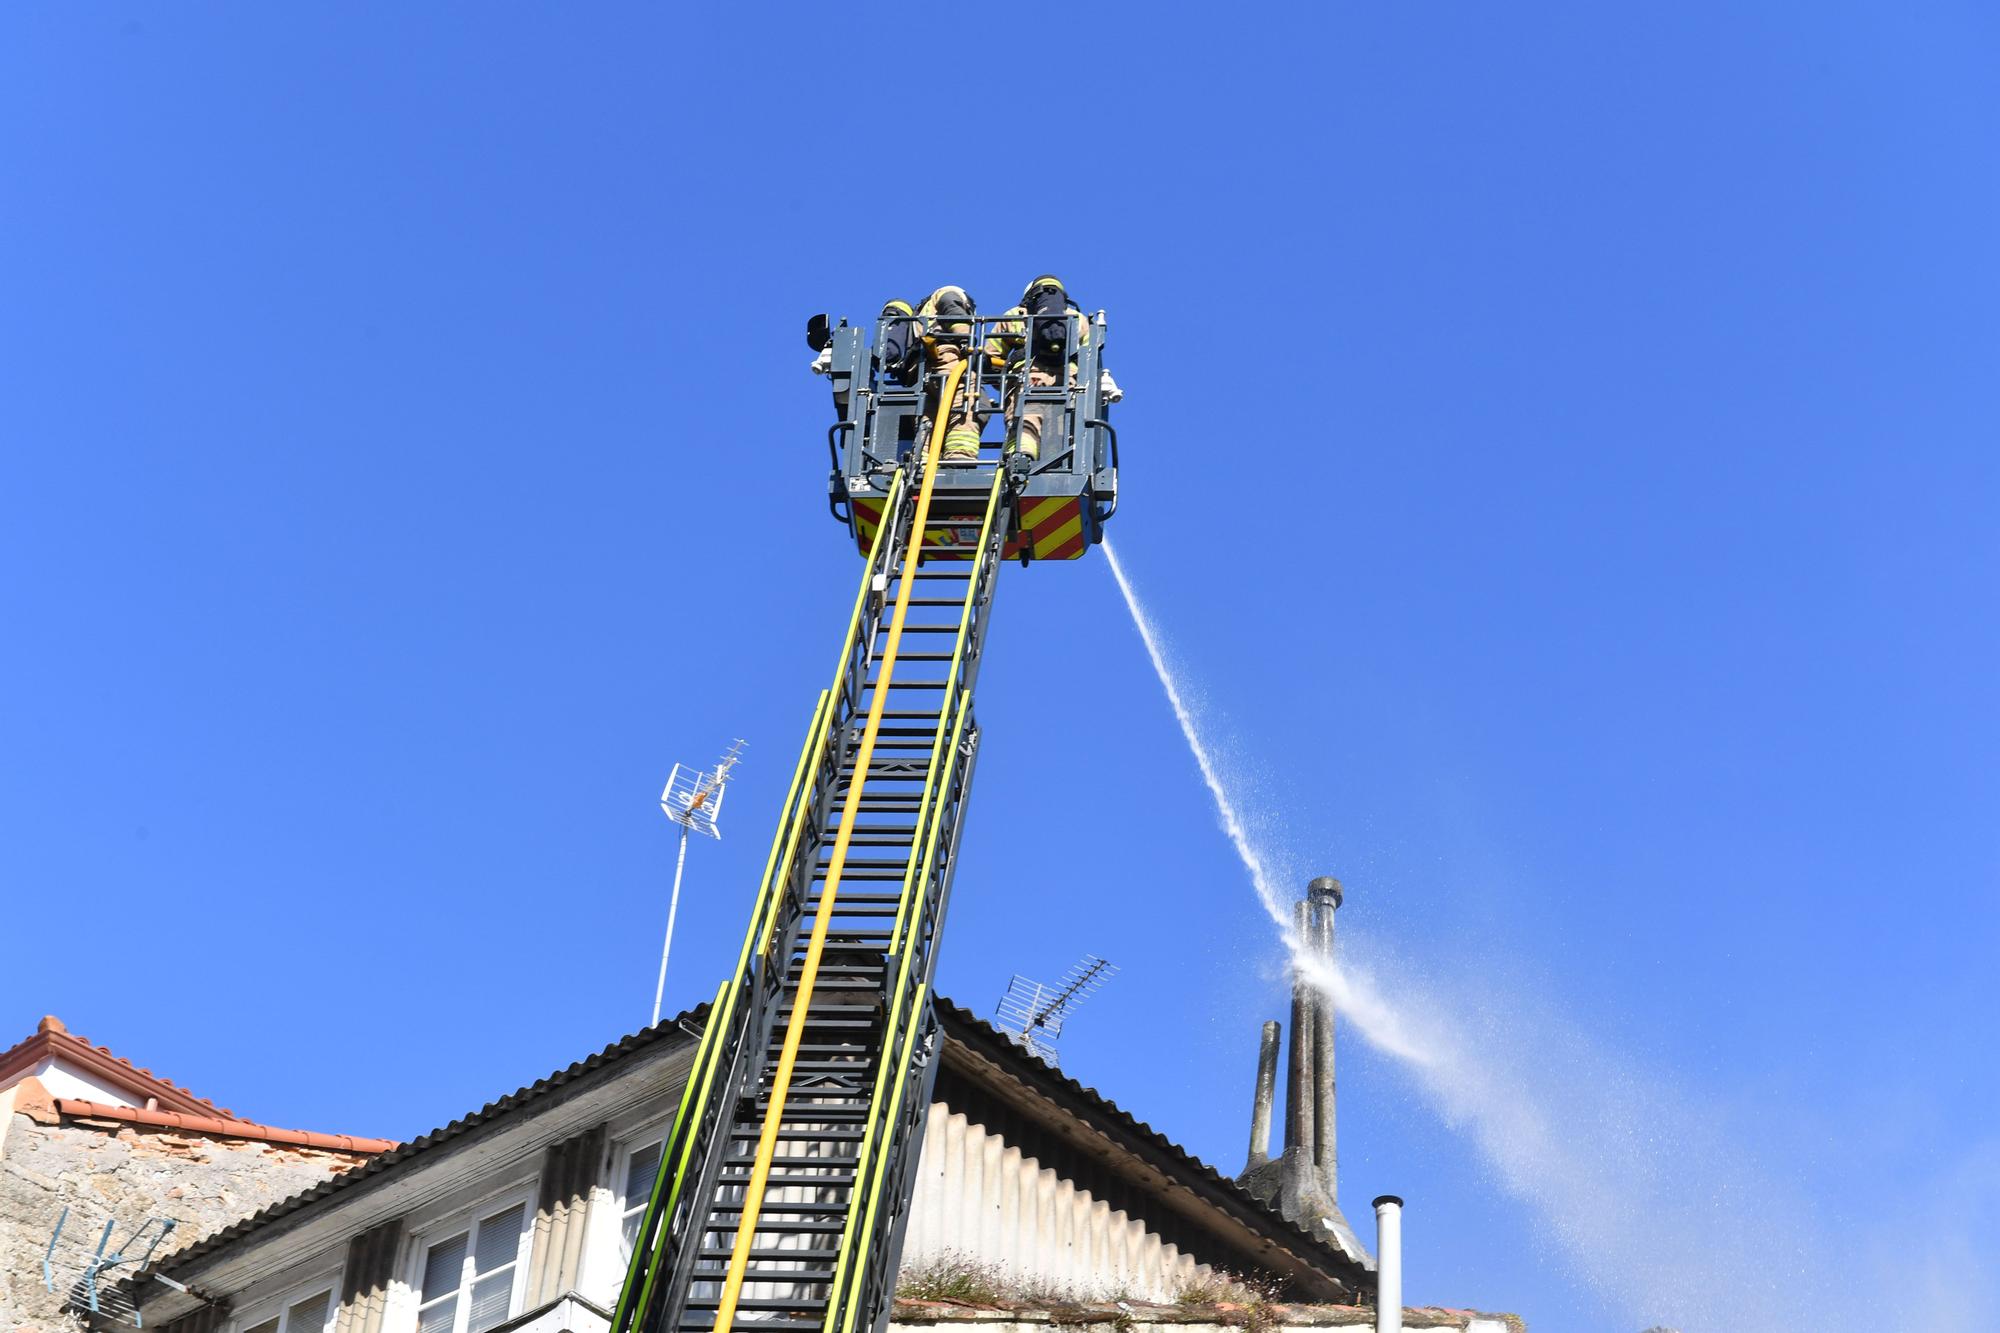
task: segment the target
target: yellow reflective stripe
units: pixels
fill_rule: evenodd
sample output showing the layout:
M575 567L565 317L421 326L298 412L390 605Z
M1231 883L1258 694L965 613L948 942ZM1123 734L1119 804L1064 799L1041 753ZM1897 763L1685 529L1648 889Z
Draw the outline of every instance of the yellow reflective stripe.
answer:
M1046 536L1038 535L1035 541L1035 555L1039 558L1059 548L1081 530L1081 513L1071 515L1069 519Z

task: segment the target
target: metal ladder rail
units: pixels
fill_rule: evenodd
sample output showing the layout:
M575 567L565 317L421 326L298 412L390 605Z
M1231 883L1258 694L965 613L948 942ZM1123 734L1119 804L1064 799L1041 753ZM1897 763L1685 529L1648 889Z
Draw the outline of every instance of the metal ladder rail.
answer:
M870 639L880 607L870 594L897 554L891 536L895 525L885 521L871 546L837 663L834 687L821 693L781 813L735 973L718 991L686 1082L673 1127L663 1145L660 1168L634 1241L633 1252L611 1325L612 1333L634 1333L654 1310L669 1224L696 1200L687 1196L691 1169L701 1159L696 1150L711 1140L730 1104L725 1092L737 1082L732 1075L745 1052L744 1031L755 1026L754 1002L753 963L761 963L777 931L781 905L800 891L794 866L808 820L822 821L824 801L819 798L825 754L836 734L834 723L840 697L847 694L857 645ZM891 481L884 514L901 509L903 478L900 472Z

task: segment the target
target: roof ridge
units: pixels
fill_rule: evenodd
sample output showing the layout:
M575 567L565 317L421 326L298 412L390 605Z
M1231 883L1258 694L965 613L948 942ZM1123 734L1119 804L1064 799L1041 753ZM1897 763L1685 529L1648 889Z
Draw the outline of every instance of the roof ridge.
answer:
M0 1075L10 1071L9 1065L27 1063L23 1056L38 1047L53 1056L68 1056L83 1063L101 1065L108 1062L121 1068L95 1071L115 1078L127 1075L141 1085L149 1084L165 1091L167 1101L194 1103L221 1117L234 1118L235 1113L147 1068L136 1065L110 1048L71 1031L53 1014L43 1015L32 1034L0 1052Z

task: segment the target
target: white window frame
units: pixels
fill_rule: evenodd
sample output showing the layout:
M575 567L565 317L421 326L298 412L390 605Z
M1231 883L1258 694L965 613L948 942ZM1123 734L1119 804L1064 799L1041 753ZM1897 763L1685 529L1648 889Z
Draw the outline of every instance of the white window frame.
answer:
M518 1204L522 1206L523 1221L515 1255L506 1321L523 1313L535 1227L535 1185L515 1186L454 1209L414 1231L403 1282L409 1293L406 1318L399 1322L412 1331L419 1326L424 1303L423 1282L430 1248L458 1232L471 1232L483 1218ZM470 1313L470 1286L463 1275L455 1291L461 1296L451 1333L463 1333ZM471 1261L476 1248L468 1237L467 1262Z
M606 1177L596 1186L579 1289L587 1297L614 1304L628 1266L621 1253L624 1216L629 1202L625 1196L625 1182L633 1152L663 1142L672 1128L674 1111L655 1102L640 1115L614 1120L610 1126L613 1145Z
M280 1321L279 1333L331 1333L338 1321L345 1265L308 1280L290 1283L280 1294L264 1298L245 1306L246 1313L233 1315L227 1327L231 1333L246 1333L276 1316ZM324 1290L329 1292L324 1326L319 1329L293 1329L288 1323L292 1308Z
M626 1218L635 1208L643 1210L650 1195L633 1200L625 1193L632 1156L639 1151L657 1146L663 1151L671 1122L662 1120L635 1131L623 1140L613 1158L612 1176L614 1257L623 1246L623 1231Z

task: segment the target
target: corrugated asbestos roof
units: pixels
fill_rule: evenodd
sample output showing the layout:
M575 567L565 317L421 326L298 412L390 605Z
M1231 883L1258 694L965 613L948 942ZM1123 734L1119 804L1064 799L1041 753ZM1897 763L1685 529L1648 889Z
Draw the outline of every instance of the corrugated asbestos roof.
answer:
M950 1034L1036 1085L1055 1100L1062 1094L1112 1122L1156 1150L1224 1200L1235 1204L1290 1243L1299 1243L1351 1282L1366 1283L1366 1270L1333 1245L1290 1220L1226 1176L1092 1088L1082 1085L1059 1069L1025 1053L1007 1035L948 999L937 997L936 1004Z
M1365 1284L1366 1272L1339 1250L1255 1198L1230 1179L1106 1097L1025 1052L1008 1037L971 1012L940 996L936 1004L946 1033L1057 1102L1111 1123L1154 1151L1232 1212L1291 1248L1300 1249L1346 1281ZM357 1186L530 1104L572 1082L666 1039L694 1040L683 1026L704 1021L710 1006L704 1004L615 1042L585 1059L305 1191L209 1235L163 1259L157 1268L169 1274L327 1197Z

